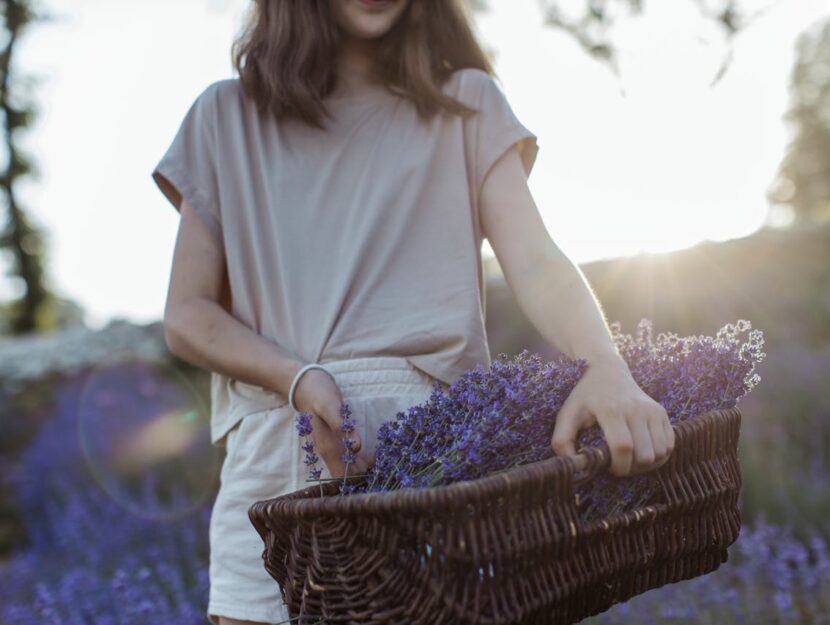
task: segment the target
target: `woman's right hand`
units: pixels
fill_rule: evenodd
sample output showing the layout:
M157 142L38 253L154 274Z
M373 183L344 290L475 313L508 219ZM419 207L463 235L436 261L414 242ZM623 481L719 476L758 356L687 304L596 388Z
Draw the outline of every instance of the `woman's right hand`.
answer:
M332 477L344 477L346 468L342 455L346 449L342 439L347 435L341 430L342 418L340 411L343 400L340 388L328 373L319 369L310 369L303 374L295 390L294 401L300 412L310 413L312 430L310 437L314 444L315 452L322 458ZM374 462L374 456L361 452L361 440L356 429L348 436L353 442L353 449L357 452L355 460L349 468L348 475L364 474Z

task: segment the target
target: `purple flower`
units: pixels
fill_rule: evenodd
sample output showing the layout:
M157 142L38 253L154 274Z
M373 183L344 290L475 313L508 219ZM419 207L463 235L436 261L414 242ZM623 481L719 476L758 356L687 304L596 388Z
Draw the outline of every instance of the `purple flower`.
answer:
M296 428L299 435L306 439L302 444L302 448L305 453L304 463L309 467L309 476L311 480L319 480L323 469L317 467L317 463L319 458L315 451L314 443L309 437L313 430L311 423L312 414L303 412L296 415Z
M352 412L350 407L348 403L342 402L340 412L342 420L341 428L343 432L350 433L354 431L356 425L355 420L351 416Z
M356 458L356 453L354 449L354 441L346 436L342 439L345 449L341 457L344 463L348 465L353 463Z
M311 419L312 415L309 413L298 413L296 420L296 428L299 436L309 436L312 431Z

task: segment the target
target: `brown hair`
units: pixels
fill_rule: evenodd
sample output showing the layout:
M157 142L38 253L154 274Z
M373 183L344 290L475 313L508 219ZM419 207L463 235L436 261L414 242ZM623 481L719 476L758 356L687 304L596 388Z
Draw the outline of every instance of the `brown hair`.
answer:
M246 95L255 101L260 113L270 110L276 117L293 116L313 126L323 128L322 118L329 115L322 100L335 88L337 49L341 34L330 6L331 0L253 0L246 27L233 44L232 61L238 72L241 85ZM495 76L490 61L474 35L466 0L409 0L407 7L390 30L379 41L377 60L371 80L412 101L421 117L430 118L441 109L464 116L476 111L441 92L441 87L454 70L465 68L477 68Z

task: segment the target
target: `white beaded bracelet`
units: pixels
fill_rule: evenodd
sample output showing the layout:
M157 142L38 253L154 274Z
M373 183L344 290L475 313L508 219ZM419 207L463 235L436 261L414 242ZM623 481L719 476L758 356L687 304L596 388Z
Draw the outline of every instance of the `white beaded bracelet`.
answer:
M319 369L324 371L330 375L334 380L334 376L322 365L315 363L310 363L300 369L295 376L290 388L288 397L291 408L296 412L300 412L299 408L295 405L294 396L297 385L302 375L307 371L311 369Z

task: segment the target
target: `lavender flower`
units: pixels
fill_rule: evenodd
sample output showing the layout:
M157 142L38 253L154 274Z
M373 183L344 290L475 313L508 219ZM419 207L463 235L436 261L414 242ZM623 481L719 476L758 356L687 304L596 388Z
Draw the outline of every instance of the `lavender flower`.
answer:
M349 434L353 433L356 425L354 420L351 416L351 407L345 402L341 404L340 414L342 418L341 429L344 433ZM341 456L343 461L346 465L346 472L348 472L348 467L356 460L356 453L353 439L346 435L342 440L345 450Z
M342 418L341 429L347 436L343 437L342 441L344 446L344 451L341 457L345 465L345 469L343 478L340 484L340 494L348 494L354 492L356 488L355 481L347 482L347 478L350 466L354 463L357 454L354 445L354 441L348 436L354 432L356 424L352 416L352 412L348 403L342 402L340 412Z
M356 424L355 420L351 415L352 411L348 403L344 402L341 405L340 413L342 420L341 428L343 432L350 433L354 432Z
M310 435L312 431L311 420L311 413L298 413L296 420L296 427L297 431L300 436L306 437Z
M323 469L317 466L319 458L315 451L314 443L310 437L313 430L311 423L312 414L304 412L298 414L296 418L296 428L299 436L304 437L302 448L305 453L304 463L309 467L309 478L312 480L319 480ZM321 494L322 492L322 484L321 486Z

